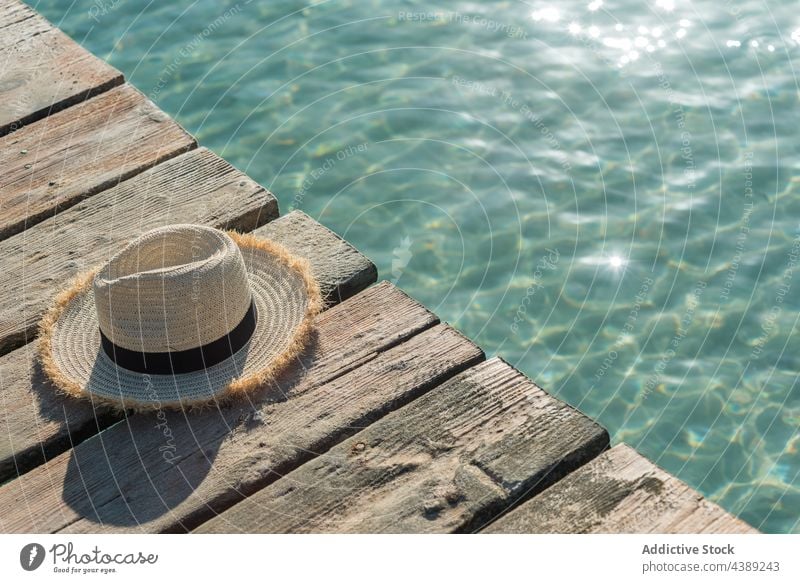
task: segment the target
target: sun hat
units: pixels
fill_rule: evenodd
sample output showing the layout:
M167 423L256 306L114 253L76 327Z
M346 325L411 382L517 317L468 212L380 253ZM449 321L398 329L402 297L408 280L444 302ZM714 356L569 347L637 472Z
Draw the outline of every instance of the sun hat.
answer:
M139 236L103 265L77 277L57 298L41 320L38 352L43 371L57 389L71 396L86 398L123 409L178 408L208 404L253 391L280 373L308 344L313 328L313 321L321 306L320 290L305 259L299 258L271 240L189 224L158 228Z

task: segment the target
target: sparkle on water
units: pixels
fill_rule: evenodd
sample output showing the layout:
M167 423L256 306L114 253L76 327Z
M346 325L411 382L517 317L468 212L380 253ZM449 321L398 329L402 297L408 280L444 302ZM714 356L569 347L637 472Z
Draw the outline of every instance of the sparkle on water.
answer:
M613 270L617 270L624 265L625 261L621 256L614 255L609 258L609 264Z
M122 70L127 78L210 147L278 194L283 213L298 207L335 230L374 259L383 277L397 283L492 353L497 351L555 395L581 408L611 432L724 507L767 532L798 532L800 445L799 335L800 155L797 136L800 23L795 3L772 1L594 0L449 2L443 6L387 2L254 2L195 0L151 3L41 0L34 5L78 41Z

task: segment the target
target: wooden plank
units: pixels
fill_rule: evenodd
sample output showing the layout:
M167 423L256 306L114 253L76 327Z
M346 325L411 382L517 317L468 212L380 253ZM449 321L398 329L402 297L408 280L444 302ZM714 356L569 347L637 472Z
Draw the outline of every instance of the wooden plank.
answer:
M110 224L116 236L114 248L124 245L123 234L136 235L130 229L144 229L141 219L132 220L126 210L127 206L149 216L159 217L159 223L186 221L247 230L275 212L276 204L270 194L207 150L200 149L157 167L150 172L158 176L140 177L150 185L135 196L138 177L128 182L124 193L104 193L54 218L64 226L57 231L68 238L77 232L76 224L89 231L89 244L98 236L106 235L105 231L92 232L94 228ZM101 408L95 409L89 403L61 397L49 389L34 359L34 345L27 345L0 358L0 483L21 474L76 445L116 420L117 416ZM288 215L255 231L258 235L267 236L282 244L302 247L303 236L316 237L316 249L339 246L339 239L304 214L299 221L294 216L290 222L299 230L295 232L273 227L290 221ZM370 260L350 261L352 273L337 269L334 275L326 254L317 256L300 254L309 260L315 276L326 281L332 290L344 289L361 291L371 283L363 278ZM62 250L66 262L68 252L79 244L69 238L69 244L58 242L49 247ZM191 190L180 182L191 176L197 178L197 189ZM40 248L30 250L37 254L44 254L48 247L42 240ZM95 245L90 248L79 247L76 252L91 254ZM174 173L177 168L189 169L186 175ZM186 201L175 200L179 193L186 193ZM120 201L113 205L103 199ZM46 228L45 222L34 229Z
M326 264L326 270L318 276L326 304L338 303L356 294L377 279L377 270L373 263L342 238L318 223L299 210L294 210L279 221L273 222L264 227L262 231L265 236L278 238L293 252L303 256L312 257L321 264ZM350 274L348 278L341 277L345 274Z
M279 383L244 403L197 413L166 412L136 415L109 428L36 469L0 487L0 507L6 510L0 518L0 529L5 532L75 530L174 530L180 525L190 527L289 470L353 431L387 408L401 405L439 376L457 368L456 358L415 353L392 358L387 351L437 323L434 315L394 287L384 282L319 315L315 348ZM446 348L454 351L452 330ZM462 339L460 345L473 345Z
M84 49L34 11L16 0L3 0L0 4L0 136L16 131L24 125L29 124L123 83L124 79L120 72Z
M663 533L667 534L690 533L753 533L757 531L742 521L732 516L676 478L667 473L626 445L621 443L568 476L550 488L499 519L484 531L491 533Z
M4 168L0 180L0 240L20 232L84 199L196 146L194 139L139 92L126 84L29 125L0 139L0 167Z
M335 305L361 292L377 280L377 269L371 261L354 247L330 230L301 211L296 210L259 228L256 234L279 242L294 254L309 259L327 306Z
M59 288L74 275L107 260L131 239L154 227L180 222L194 222L244 230L250 230L277 216L277 203L272 194L208 150L200 149L172 159L93 197L17 235L0 242L0 263L5 267L0 274L0 355L33 339L36 324Z
M455 532L475 529L520 498L541 490L602 451L609 444L606 431L574 409L550 396L502 360L494 359L470 369L371 426L200 527L197 532Z

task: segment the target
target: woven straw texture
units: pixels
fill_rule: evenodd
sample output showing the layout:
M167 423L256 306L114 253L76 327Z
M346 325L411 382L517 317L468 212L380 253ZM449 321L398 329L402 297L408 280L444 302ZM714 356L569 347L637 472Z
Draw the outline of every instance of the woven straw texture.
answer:
M207 344L227 334L243 318L251 303L251 295L245 263L237 244L222 231L198 225L175 225L154 230L141 236L112 258L100 271L93 281L93 292L100 328L117 346L141 352L179 351Z
M51 381L62 392L122 409L170 409L203 406L254 391L279 374L305 347L312 331L313 319L322 306L319 288L305 259L295 258L279 244L249 235L216 231L212 239L182 225L178 234L156 230L131 243L142 251L134 264L128 247L103 267L79 276L57 299L40 324L39 354L43 369ZM233 357L201 371L176 375L139 374L117 366L101 349L99 327L117 344L133 350L166 351L163 339L167 333L169 349L180 350L213 340L229 332L240 321L252 298L258 317L253 337ZM137 315L142 296L152 301L147 310L157 307L158 314ZM99 322L94 290L98 295L102 316ZM165 305L171 306L170 318L165 318ZM191 251L187 252L187 237L192 238ZM155 295L141 294L143 290L153 291Z

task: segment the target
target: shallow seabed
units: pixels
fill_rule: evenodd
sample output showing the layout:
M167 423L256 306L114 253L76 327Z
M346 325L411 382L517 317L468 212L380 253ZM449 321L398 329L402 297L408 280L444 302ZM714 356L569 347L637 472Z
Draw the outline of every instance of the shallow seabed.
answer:
M375 260L381 272L486 348L525 371L547 390L577 406L642 453L750 523L768 532L800 532L800 416L798 311L800 292L800 142L797 138L800 17L795 2L700 0L404 3L323 1L306 8L302 2L48 0L30 3L82 44L122 70L128 79L211 148L278 194L283 213L298 207L341 234Z

